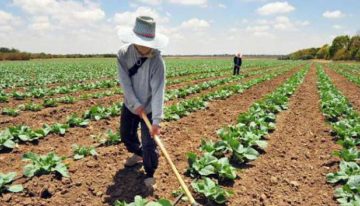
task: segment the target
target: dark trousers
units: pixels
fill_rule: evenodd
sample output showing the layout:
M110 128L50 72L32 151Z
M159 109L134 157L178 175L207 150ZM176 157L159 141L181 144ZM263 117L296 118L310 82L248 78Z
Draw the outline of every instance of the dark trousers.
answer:
M154 140L151 136L149 130L144 122L139 116L134 114L124 105L122 108L120 123L120 131L121 137L128 151L135 154L143 157L143 163L146 174L149 177L153 177L155 171L158 166L158 162L159 154L156 146L156 142ZM140 124L141 126L141 144L138 137L137 130ZM147 115L151 122L151 113Z
M235 64L234 68L233 75L239 75L240 70L240 66L236 66Z

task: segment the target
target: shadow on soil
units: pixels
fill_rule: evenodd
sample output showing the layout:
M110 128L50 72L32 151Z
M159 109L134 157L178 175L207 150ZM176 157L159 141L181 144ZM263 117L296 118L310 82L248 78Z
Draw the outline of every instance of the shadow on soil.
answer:
M106 195L108 196L105 200L105 202L111 205L117 200L129 202L133 202L136 195L141 195L139 196L146 197L152 194L148 191L146 191L144 182L145 174L140 169L142 165L138 165L133 167L126 167L118 171L115 175L113 179L113 184L107 188Z

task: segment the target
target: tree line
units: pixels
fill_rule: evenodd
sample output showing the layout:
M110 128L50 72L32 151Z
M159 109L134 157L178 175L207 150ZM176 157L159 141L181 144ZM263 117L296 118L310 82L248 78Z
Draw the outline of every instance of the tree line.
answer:
M116 57L116 55L114 54L67 54L63 55L57 54L37 53L33 53L23 52L13 48L9 49L11 48L0 47L0 61L5 60L20 60L41 59L62 58L81 58L102 57Z
M311 48L303 49L282 57L279 59L289 59L296 60L300 59L304 60L313 59L339 60L351 60L360 61L360 35L356 35L351 37L347 35L338 36L334 38L331 45L326 44L319 48Z

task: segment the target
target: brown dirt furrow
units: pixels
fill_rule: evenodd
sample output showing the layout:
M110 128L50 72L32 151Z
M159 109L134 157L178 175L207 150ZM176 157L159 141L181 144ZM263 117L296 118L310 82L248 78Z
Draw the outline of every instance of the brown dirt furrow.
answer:
M37 177L25 184L33 196L29 197L19 194L12 195L11 201L12 205L25 202L34 205L90 205L107 205L112 203L115 199L132 200L135 195L139 194L144 196L149 195L142 190L144 176L143 171L139 167L133 168L124 168L123 161L129 154L121 144L119 147L105 147L97 149L100 155L97 160L90 158L76 162L70 163L70 168L71 180L58 180L51 175L45 176ZM183 172L187 166L186 153L189 151L196 151L200 143L202 137L209 136L216 139L216 130L227 124L235 123L238 114L247 110L250 105L267 94L272 91L281 84L297 70L292 71L273 79L254 86L242 94L235 95L226 100L215 101L210 103L208 109L196 112L175 122L164 123L163 140L180 172ZM161 156L159 168L156 174L158 181L158 188L150 198L154 198L163 197L172 199L171 192L179 186L164 160ZM97 129L104 126L101 122L86 129L86 133L82 130L78 129L71 133L71 141L64 139L59 141L60 138L56 138L51 141L53 149L60 150L69 150L69 145L87 137L89 130ZM15 156L6 160L12 160L12 168L1 163L4 167L5 171L15 168L19 171L20 165L24 165ZM48 199L41 198L39 194L44 194L44 188L51 188L51 196L47 195ZM111 121L111 125L117 125L119 120L115 119ZM32 149L36 152L41 147L36 147ZM92 135L97 133L95 131L91 131ZM185 178L188 183L192 180ZM68 149L58 149L64 147Z
M240 174L240 180L236 181L234 186L236 195L230 201L232 205L276 205L280 206L285 205L337 205L335 200L332 198L334 189L331 185L326 183L326 174L335 171L337 166L337 159L331 156L331 153L338 148L330 135L330 126L326 124L325 120L321 113L319 103L319 97L316 86L316 75L314 66L307 75L303 83L290 100L289 105L289 110L280 113L277 117L276 130L268 136L268 147L263 155L256 160L248 164L246 169Z
M325 70L326 74L330 77L333 83L348 99L353 106L357 111L360 111L360 86L357 85L349 80L345 77L340 74L336 73L335 71L328 68L325 68Z

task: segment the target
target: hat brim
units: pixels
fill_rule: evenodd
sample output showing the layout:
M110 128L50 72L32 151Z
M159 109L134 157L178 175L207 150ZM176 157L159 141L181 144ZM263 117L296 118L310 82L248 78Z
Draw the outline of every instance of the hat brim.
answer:
M148 47L151 48L158 49L162 49L166 47L168 43L168 37L160 33L156 33L154 38L151 38L143 37L134 33L132 29L125 29L123 28L118 30L118 36L122 42L127 43L135 44Z

